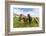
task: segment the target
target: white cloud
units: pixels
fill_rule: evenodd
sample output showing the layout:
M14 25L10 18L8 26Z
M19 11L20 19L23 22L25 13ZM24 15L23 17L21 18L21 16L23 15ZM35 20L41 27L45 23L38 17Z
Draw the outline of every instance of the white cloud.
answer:
M13 14L16 14L14 13L19 14L23 14L27 16L27 14L29 14L33 17L39 17L39 10L40 9L36 8L32 11L24 12L20 10L16 9L13 10Z

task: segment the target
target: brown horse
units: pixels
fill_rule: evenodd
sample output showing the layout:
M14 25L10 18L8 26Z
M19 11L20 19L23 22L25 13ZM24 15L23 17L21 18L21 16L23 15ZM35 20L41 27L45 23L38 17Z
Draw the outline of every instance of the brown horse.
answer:
M32 18L29 13L27 16L20 14L19 19L19 21L23 20L25 22L29 21L28 22L30 23L32 20Z
M26 15L28 16L29 24L31 23L32 19L33 18L29 15L31 14Z
M28 17L24 16L25 15L20 14L19 19L19 21L23 20L25 23L28 19Z

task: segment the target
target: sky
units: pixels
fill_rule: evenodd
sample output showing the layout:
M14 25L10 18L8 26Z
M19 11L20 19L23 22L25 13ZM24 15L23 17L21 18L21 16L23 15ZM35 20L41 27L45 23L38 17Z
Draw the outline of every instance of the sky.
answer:
M26 16L28 15L26 14L30 14L30 16L35 17L39 17L39 8L13 8L13 14L22 14Z

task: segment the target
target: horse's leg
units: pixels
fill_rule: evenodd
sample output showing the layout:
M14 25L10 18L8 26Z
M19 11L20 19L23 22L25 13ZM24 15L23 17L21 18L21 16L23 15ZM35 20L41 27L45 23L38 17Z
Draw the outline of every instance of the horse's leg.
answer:
M32 18L29 18L29 24L31 24Z

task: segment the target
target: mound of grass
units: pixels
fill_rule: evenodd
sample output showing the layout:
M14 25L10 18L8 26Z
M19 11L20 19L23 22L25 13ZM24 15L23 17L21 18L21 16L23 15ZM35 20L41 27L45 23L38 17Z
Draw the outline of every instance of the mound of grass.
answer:
M30 24L27 22L24 23L24 21L18 21L18 18L14 16L13 20L13 24L14 28L15 28L19 27L17 28L22 27L38 27L39 25L39 24L35 22L37 21L33 19L38 19L39 21L39 18L32 18L32 20Z

